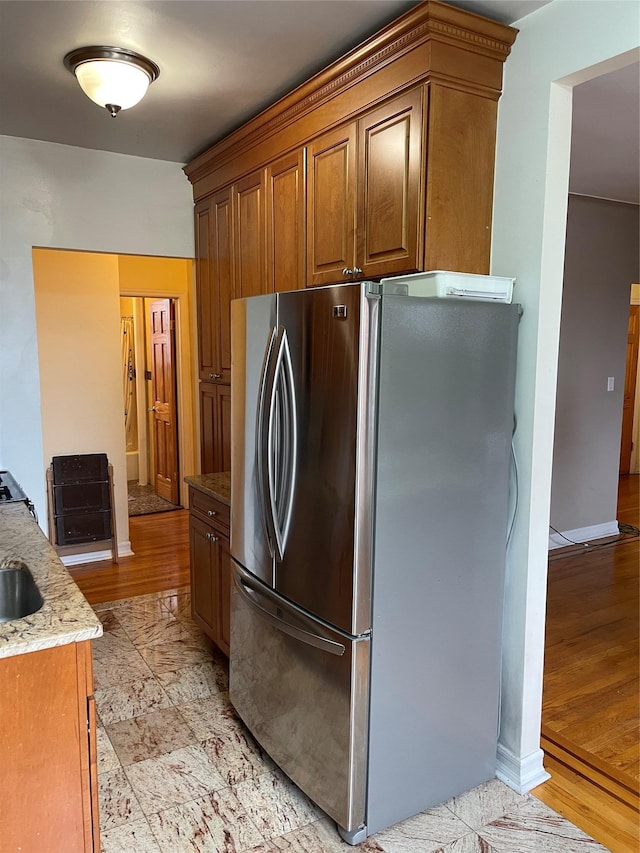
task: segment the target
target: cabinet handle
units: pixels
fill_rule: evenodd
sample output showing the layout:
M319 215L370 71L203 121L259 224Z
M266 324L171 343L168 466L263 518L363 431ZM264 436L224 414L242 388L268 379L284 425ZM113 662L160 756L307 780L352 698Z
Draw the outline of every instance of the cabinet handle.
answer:
M353 273L354 275L358 275L362 274L362 269L356 266L355 268L354 266Z
M210 510L206 512L209 517L215 517L217 514L217 512L212 510Z
M343 275L347 276L348 275L353 275L354 270L349 268L344 267L342 273L343 271Z
M220 379L222 376L222 374L218 373L210 373L209 376L210 379Z
M207 533L206 536L207 540L211 541L212 542L216 542L218 541L218 537L211 533Z

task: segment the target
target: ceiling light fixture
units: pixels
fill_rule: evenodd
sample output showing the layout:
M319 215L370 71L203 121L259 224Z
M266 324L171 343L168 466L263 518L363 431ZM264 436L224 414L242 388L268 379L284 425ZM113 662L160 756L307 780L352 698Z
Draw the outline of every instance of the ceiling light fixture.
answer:
M101 107L105 107L113 118L120 110L127 109L138 103L144 96L150 83L159 77L160 69L156 64L147 58L131 50L115 47L92 46L75 49L64 57L64 66L76 76L80 86L87 96Z

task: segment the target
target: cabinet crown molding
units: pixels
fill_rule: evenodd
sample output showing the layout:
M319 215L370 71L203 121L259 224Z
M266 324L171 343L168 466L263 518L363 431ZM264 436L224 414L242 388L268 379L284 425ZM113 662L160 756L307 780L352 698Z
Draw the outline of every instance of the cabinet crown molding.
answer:
M184 167L185 174L194 185L210 172L279 131L420 45L437 43L462 50L501 65L507 58L518 31L513 28L436 0L425 0L354 49L198 156ZM426 81L432 76L440 82L450 80L453 86L465 85L458 68L447 67L448 59L436 58L432 57L413 82ZM468 80L476 92L484 89L486 96L497 100L501 88L490 84L480 85L476 80Z

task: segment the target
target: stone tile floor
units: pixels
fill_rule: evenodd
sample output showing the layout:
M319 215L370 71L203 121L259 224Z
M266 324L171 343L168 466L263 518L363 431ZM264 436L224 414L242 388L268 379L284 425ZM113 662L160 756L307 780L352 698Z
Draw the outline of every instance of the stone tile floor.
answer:
M104 625L104 635L94 642L95 693L99 717L98 736L100 817L102 853L279 853L338 853L355 849L367 853L579 853L593 853L606 849L533 797L519 795L495 779L365 840L357 849L342 842L332 822L268 759L237 717L229 703L226 660L190 619L190 597L187 588L98 605L94 607Z

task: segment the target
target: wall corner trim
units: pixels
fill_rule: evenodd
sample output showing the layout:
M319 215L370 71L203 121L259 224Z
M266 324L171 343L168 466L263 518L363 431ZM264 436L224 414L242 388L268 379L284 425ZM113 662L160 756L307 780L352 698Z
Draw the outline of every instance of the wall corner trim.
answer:
M520 794L525 794L538 785L551 778L543 766L544 751L540 748L527 756L521 757L517 756L505 746L498 743L496 777Z
M548 546L549 550L563 547L567 547L574 543L580 545L592 540L619 535L618 521L614 520L608 522L570 530L550 533Z
M61 556L60 559L65 567L69 567L81 564L96 562L112 559L111 549L101 550L102 551L86 552ZM136 556L132 549L130 541L118 542L118 557Z

